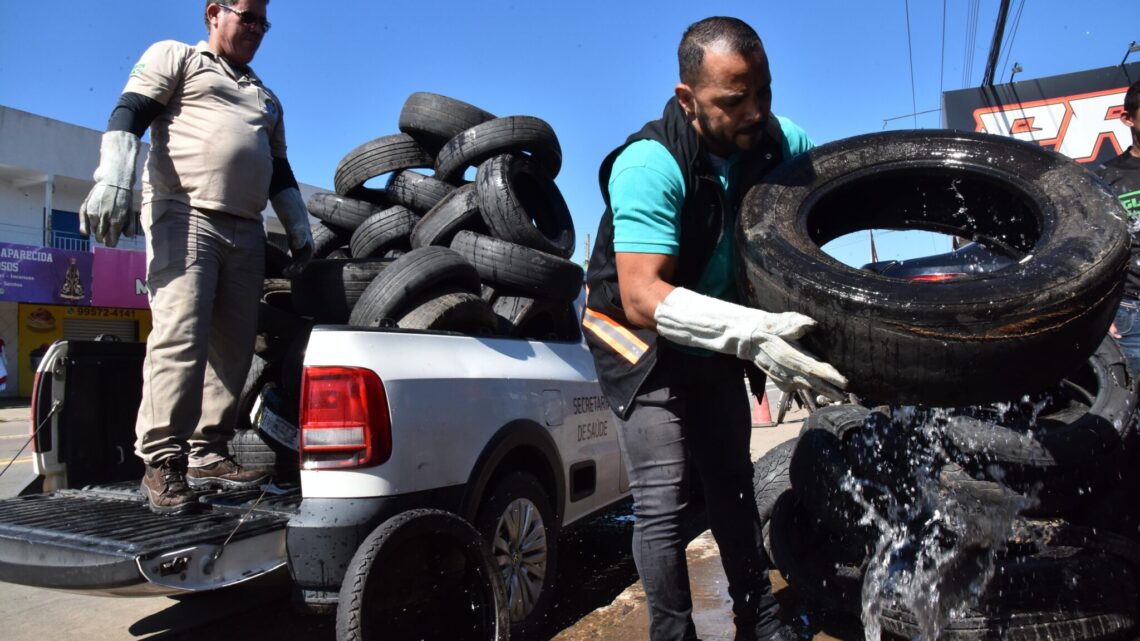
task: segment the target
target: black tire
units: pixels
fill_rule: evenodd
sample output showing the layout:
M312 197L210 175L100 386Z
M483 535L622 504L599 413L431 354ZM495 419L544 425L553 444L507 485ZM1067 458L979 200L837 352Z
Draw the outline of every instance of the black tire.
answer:
M506 586L512 638L520 639L532 638L541 628L544 616L553 599L557 566L557 548L558 528L550 500L539 482L528 472L514 472L498 480L483 500L475 520L476 526L483 537L485 549L501 572ZM524 584L530 584L531 592L524 588Z
M348 245L353 234L349 231L331 225L322 221L311 226L311 232L313 239L313 259L321 259L326 258L336 250Z
M506 612L506 595L500 574L481 543L479 533L469 524L453 514L437 510L418 509L402 512L384 522L365 538L350 561L339 594L336 619L336 638L340 641L365 641L412 638L503 641L507 639L510 627Z
M510 337L534 340L577 340L579 336L579 322L572 305L564 301L511 296L499 296L494 299L493 310L501 325L501 332Z
M951 615L938 638L949 641L1035 641L1042 639L1062 641L1109 639L1129 629L1136 623L1137 598L1134 573L1117 559L1092 551L1066 547L1049 547L1035 554L999 559L994 575L977 605ZM915 616L908 611L886 607L879 618L884 631L908 638L914 638L920 633Z
M798 439L794 438L777 445L764 454L754 463L753 478L754 497L759 515L761 524L766 525L770 519L777 500L784 493L791 489L790 466L792 455Z
M518 152L528 152L547 173L552 180L561 168L562 152L556 135L550 125L541 119L529 116L511 116L493 119L465 130L447 142L440 150L436 158L435 178L457 185L468 167L475 166L496 155Z
M857 616L860 610L863 578L862 559L849 558L827 529L819 527L803 508L803 501L799 501L794 490L780 495L773 507L769 525L770 554L773 562L783 577L804 599L810 610Z
M781 165L746 195L741 210L742 282L753 306L773 312L797 311L816 319L818 327L802 339L805 347L847 375L851 392L880 401L941 406L1000 401L1047 388L1077 368L1100 341L1113 318L1120 297L1129 244L1127 228L1118 215L1119 205L1092 173L1072 161L1035 144L980 133L925 131L865 135L822 145ZM1002 245L1017 261L1005 269L934 283L905 280L850 268L827 256L819 247L843 234L871 228L920 229L970 236L992 246Z
M409 134L431 152L436 153L446 142L465 130L495 118L494 115L470 104L446 96L425 92L417 92L410 95L404 103L399 118L399 131Z
M388 198L391 203L405 207L420 214L428 211L449 193L455 189L453 185L408 169L394 173L389 180L385 190Z
M335 170L334 181L336 193L358 199L379 203L388 203L386 191L363 186L367 181L390 172L412 168L432 168L434 164L433 156L409 135L401 133L377 138L357 147L344 156Z
M369 285L393 261L389 259L370 258L345 260L325 259L311 261L304 272L294 280L292 292L292 308L299 314L312 318L315 322L340 324L348 322L352 310Z
M482 233L489 233L479 210L476 187L473 183L456 188L425 214L416 225L411 234L410 241L413 248L435 245L447 247L456 233L462 229Z
M383 210L382 206L361 200L327 192L319 192L313 194L307 203L307 208L310 214L331 226L351 232L358 228L364 221L377 212Z
M829 406L809 415L800 434L789 467L791 483L804 507L821 526L833 532L842 533L844 540L860 544L870 541L873 533L865 526L858 525L865 510L855 499L845 485L845 479L854 474L851 462L847 459L841 433L837 434L826 423L827 413L823 410L831 410L845 406Z
M384 255L390 249L409 249L409 235L420 218L414 212L402 206L395 206L383 210L371 216L354 231L351 240L351 253L354 258L365 258Z
M497 333L499 328L498 320L490 306L476 294L465 292L457 292L443 295L428 301L408 312L397 322L397 326L402 328L460 332L460 333L489 336Z
M230 452L236 462L243 467L255 470L273 471L277 468L278 460L278 455L274 448L254 429L238 429L229 443Z
M476 181L480 212L493 236L565 258L572 256L575 246L575 233L570 211L558 187L534 159L518 155L500 155L487 160L479 166Z
M1107 335L1083 367L1074 372L1059 385L1041 394L1001 406L977 407L961 410L943 429L943 441L956 460L972 473L999 480L1019 491L1036 493L1046 511L1069 514L1089 501L1089 494L1111 485L1121 474L1126 458L1123 452L1124 443L1135 430L1136 412L1140 398L1137 384L1128 371L1124 354L1115 341Z
M542 297L569 302L577 297L583 282L583 271L580 266L566 259L496 238L467 231L459 231L454 238L450 246L473 265L482 279L495 287L501 293L510 292L524 296Z
M250 428L250 413L261 390L264 385L276 379L277 369L264 356L255 353L252 358L249 371L238 398L237 413L237 430L242 431Z
M366 289L351 312L349 322L353 326L374 327L387 323L394 323L412 309L445 293L462 292L475 293L479 292L479 277L474 267L461 256L450 249L438 247L424 247L413 250L394 260Z

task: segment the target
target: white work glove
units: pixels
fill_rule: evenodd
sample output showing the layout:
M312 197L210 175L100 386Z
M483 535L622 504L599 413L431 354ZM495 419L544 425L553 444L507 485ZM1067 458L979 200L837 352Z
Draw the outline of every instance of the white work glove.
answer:
M756 363L784 393L796 389L810 389L838 401L843 401L847 380L831 365L812 358L793 342L817 324L809 317L795 312L771 313L738 305L700 294L684 288L676 288L656 307L655 316L658 334L678 344L732 355Z
M103 134L100 152L100 163L93 176L96 183L81 205L79 213L80 233L86 237L93 231L96 240L109 247L116 247L121 232L133 237L132 191L135 175L135 164L140 148L140 138L129 131L108 131Z
M282 190L272 198L272 205L287 234L291 250L292 262L282 272L288 278L294 278L301 273L312 257L314 245L307 209L303 199L298 189L294 187Z

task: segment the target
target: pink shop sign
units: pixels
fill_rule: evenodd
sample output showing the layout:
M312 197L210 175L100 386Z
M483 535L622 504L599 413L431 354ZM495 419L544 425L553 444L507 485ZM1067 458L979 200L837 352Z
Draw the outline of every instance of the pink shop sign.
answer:
M146 265L145 252L120 250L95 247L94 252L91 304L98 307L149 308L145 283Z

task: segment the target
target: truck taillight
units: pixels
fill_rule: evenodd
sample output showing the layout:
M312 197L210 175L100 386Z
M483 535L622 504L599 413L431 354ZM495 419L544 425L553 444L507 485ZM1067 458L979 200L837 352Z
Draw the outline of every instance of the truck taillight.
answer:
M306 367L302 379L300 449L302 469L340 469L373 466L384 463L390 457L392 448L390 419L385 392L381 381L375 373L368 369L340 367Z

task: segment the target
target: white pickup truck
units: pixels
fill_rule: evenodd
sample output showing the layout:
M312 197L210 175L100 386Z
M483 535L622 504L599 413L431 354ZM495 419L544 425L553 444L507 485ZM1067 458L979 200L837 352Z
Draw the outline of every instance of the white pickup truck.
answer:
M499 570L495 589L505 593L512 633L533 631L551 602L559 536L564 528L627 497L628 483L608 405L598 386L593 362L582 341L538 341L407 330L319 326L311 331L304 354L299 429L299 483L276 483L264 491L220 492L200 498L212 508L195 515L152 515L137 490L142 465L132 453L133 425L141 387L142 344L103 342L61 342L52 346L38 369L33 404L36 482L18 497L0 501L0 581L107 595L180 594L221 588L287 567L302 602L319 611L338 607L338 637L369 638L361 629L377 629L383 611L447 592L441 577L480 574L469 542L456 544L464 529L479 533L485 567ZM428 611L418 624L471 618L472 602L448 614ZM485 617L464 629L494 629Z

